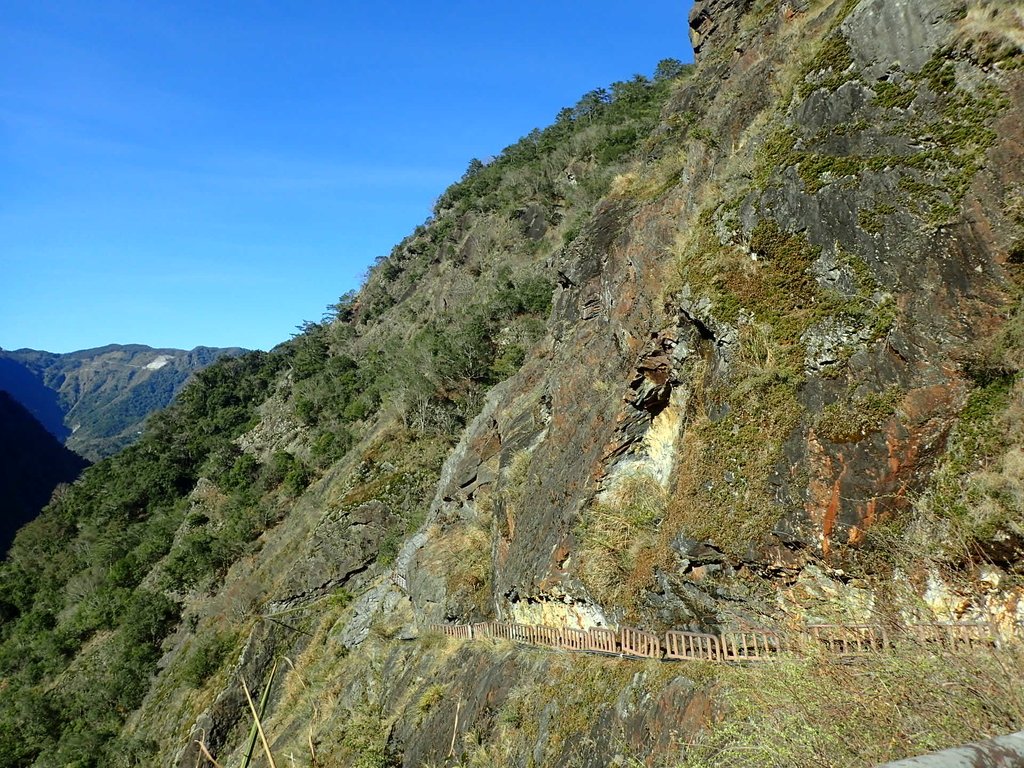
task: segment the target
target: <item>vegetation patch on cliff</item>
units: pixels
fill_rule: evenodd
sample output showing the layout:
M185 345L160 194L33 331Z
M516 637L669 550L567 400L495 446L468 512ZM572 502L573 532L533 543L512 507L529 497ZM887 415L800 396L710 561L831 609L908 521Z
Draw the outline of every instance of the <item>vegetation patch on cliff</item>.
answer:
M1024 716L1024 699L1016 682L1024 672L1024 660L1018 650L953 653L906 645L889 654L870 655L851 664L823 656L807 659L791 659L768 665L710 669L725 708L720 719L690 745L680 766L687 768L753 767L766 765L823 766L875 765L1013 731Z
M697 318L709 326L735 328L735 340L727 345L728 364L720 379L694 384L693 418L685 426L682 442L686 456L669 511L662 551L678 532L711 542L739 558L748 555L751 546L772 531L783 511L778 490L783 445L801 424L803 407L797 397L805 378L809 337L825 323L841 323L861 345L883 336L893 321L892 300L878 294L877 281L860 258L838 250L834 261L848 275L849 292L823 286L814 272L823 250L811 245L803 235L787 233L772 219L760 220L743 242L736 233L724 241L716 232L729 210L705 213L689 236L678 244L678 281L695 303L700 296L710 299L707 317ZM836 422L840 414L836 405L824 418L825 425ZM851 349L841 350L832 367L838 371Z
M638 473L622 480L603 500L592 503L584 512L575 532L579 545L580 571L583 580L594 599L605 605L632 605L651 578L658 532L668 503L668 495L659 482L647 473Z

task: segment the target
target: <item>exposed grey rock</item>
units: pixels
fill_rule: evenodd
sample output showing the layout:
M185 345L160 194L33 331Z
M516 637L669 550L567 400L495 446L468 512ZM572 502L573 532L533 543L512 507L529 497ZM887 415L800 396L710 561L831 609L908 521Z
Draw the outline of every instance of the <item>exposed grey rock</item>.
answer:
M385 598L393 589L392 585L385 583L378 583L361 595L354 603L351 610L351 616L337 632L332 632L332 640L347 648L352 648L357 646L365 640L369 634L371 624L374 618L384 611Z
M810 373L823 370L840 362L854 352L859 347L868 342L872 336L872 329L846 321L840 317L832 317L811 328L802 335L801 340L806 349L805 362L805 370Z
M268 677L280 644L286 641L294 631L280 623L264 620L255 625L233 671L229 685L218 694L212 705L199 715L191 731L188 743L176 755L173 765L177 768L193 768L204 763L198 743L201 739L212 754L222 754L238 730L237 725L244 719L250 721L248 705L242 686L243 680L252 695L257 696Z
M347 584L349 580L370 568L376 557L380 543L392 515L386 505L379 501L373 500L352 508L331 510L323 515L310 538L307 554L292 565L280 594L268 607L269 612L284 610L320 597Z
M689 18L689 35L695 58L699 60L714 48L726 44L733 33L739 17L751 4L751 0L697 0L692 7Z
M935 49L949 34L950 26L947 19L957 4L952 0L928 3L917 0L864 0L841 25L844 34L856 43L851 46L855 61L869 82L878 79L895 66L906 72L918 72L931 57Z
M674 298L684 322L692 325L700 337L710 341L715 347L717 359L727 365L738 339L738 329L716 319L714 303L707 297L693 294L691 286L685 285Z
M254 455L262 462L270 462L275 451L286 450L305 459L309 459L309 450L302 438L308 430L296 420L284 394L276 393L258 407L259 420L251 429L238 437L235 443L245 452Z
M519 222L525 236L532 240L539 240L543 237L547 230L546 214L544 210L541 206L533 204L517 211L515 215Z
M663 573L656 574L656 586L645 597L645 606L657 618L657 626L687 631L708 632L717 630L719 612L716 601L716 593L713 586L698 585L697 581L712 573L708 569L714 567L721 571L724 567L716 564L694 566L688 559L680 562L681 573L672 577ZM698 570L697 580L691 575Z
M725 562L726 558L722 552L709 544L695 540L684 533L679 533L672 541L671 545L673 550L683 559L688 562L701 563L718 563Z
M867 86L855 81L843 83L834 93L821 89L813 91L798 107L794 118L803 128L809 136L825 130L833 130L838 126L846 124L865 107L874 94Z
M558 701L551 701L546 705L542 711L538 726L538 732L533 752L534 764L541 765L544 760L544 756L550 737L550 732L552 719L558 715L559 709Z
M1024 764L1024 731L1022 731L926 755L904 759L882 765L877 768L1017 768Z
M174 757L173 766L187 766L198 764L202 757L198 744L209 745L209 735L214 731L215 725L213 720L209 713L204 710L197 718L189 733L187 742Z
M425 531L428 526L446 520L471 519L475 514L474 494L483 486L491 483L494 477L492 469L484 464L499 450L500 444L489 439L494 427L494 413L511 385L507 381L491 389L481 411L463 433L459 443L451 452L442 467L436 493L423 527L417 534L405 540L396 558L395 571L424 622L440 621L446 613L446 584L444 576L431 566L429 552L424 549L432 541Z

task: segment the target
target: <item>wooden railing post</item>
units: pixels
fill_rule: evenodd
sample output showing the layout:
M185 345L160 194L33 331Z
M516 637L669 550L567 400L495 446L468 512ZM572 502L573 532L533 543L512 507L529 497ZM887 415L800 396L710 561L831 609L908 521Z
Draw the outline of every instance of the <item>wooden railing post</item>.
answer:
M478 622L463 624L431 623L422 625L424 631L438 633L455 639L476 640L489 637L546 647L614 654L635 658L665 658L675 660L704 659L717 662L738 661L765 661L792 650L809 651L811 645L840 656L859 656L888 650L895 645L886 624L811 624L795 635L747 627L718 633L717 635L669 630L662 636L632 627L622 626L616 630L596 627L587 630L510 622ZM914 637L920 644L931 644L954 650L961 648L973 650L980 645L999 645L999 640L990 622L947 622L911 623L896 629Z

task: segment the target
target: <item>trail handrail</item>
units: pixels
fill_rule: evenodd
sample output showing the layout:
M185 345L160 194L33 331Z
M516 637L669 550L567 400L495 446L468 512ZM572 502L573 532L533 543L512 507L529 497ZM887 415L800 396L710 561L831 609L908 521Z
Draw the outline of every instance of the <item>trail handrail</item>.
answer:
M721 660L722 654L719 636L708 634L677 631L666 631L664 646L666 659L703 659L711 661Z
M618 633L611 629L594 627L588 630L589 639L588 650L613 654L618 652Z
M662 652L659 637L652 633L628 627L621 627L620 632L620 646L622 654L632 656L648 658L661 658Z
M571 650L582 651L588 649L589 637L589 633L585 630L569 628L563 628L561 638L561 647Z
M994 628L986 622L924 622L889 628L879 624L810 624L794 634L750 627L713 634L670 630L662 636L634 627L580 629L508 622L479 622L474 624L433 623L423 629L457 639L470 640L493 638L521 644L642 659L699 660L718 662L758 662L772 659L795 650L808 651L818 648L840 657L856 657L884 651L893 647L898 639L915 641L923 645L936 645L950 649L964 648L969 650L997 644Z

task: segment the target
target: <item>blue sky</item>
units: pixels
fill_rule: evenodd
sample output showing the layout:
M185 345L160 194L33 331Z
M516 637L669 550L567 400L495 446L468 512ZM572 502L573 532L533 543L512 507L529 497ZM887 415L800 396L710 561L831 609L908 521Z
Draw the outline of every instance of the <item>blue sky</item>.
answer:
M367 267L428 216L433 202L474 157L490 157L594 88L652 70L660 58L691 59L686 22L691 0L628 2L537 0L474 2L148 2L53 2L4 0L0 29L0 346L64 352L116 342L187 348L199 345L268 348L288 338L303 320L315 320L347 290L358 287Z

